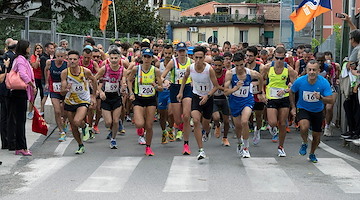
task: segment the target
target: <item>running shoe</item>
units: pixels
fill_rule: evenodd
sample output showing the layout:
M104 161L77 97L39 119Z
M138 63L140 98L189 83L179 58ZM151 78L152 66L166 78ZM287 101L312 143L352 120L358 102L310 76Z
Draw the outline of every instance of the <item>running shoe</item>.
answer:
M152 150L151 147L146 147L145 150L145 155L148 156L154 156L155 155Z
M168 130L168 137L170 142L174 142L175 141L175 137L172 129L170 127Z
M34 115L34 112L29 112L27 115L27 119L32 120Z
M93 130L94 133L96 134L100 134L100 131L97 125L94 125Z
M85 141L89 140L90 136L89 129L89 125L87 124L85 124L85 128L82 128L82 140Z
M124 128L121 120L120 119L118 123L119 125L118 130L118 134L124 136L125 134L125 129Z
M250 158L250 154L248 148L244 148L243 151L243 153L242 157L245 158Z
M167 134L169 133L165 130L163 130L161 142L161 144L167 144L168 143L167 138Z
M110 144L110 148L113 149L117 149L117 145L116 140L111 140Z
M278 156L281 157L286 157L286 154L283 147L281 146L279 146L278 149Z
M215 137L218 138L220 137L221 133L221 126L216 126L215 129Z
M265 122L264 126L261 127L260 130L263 131L267 130L267 124Z
M202 140L203 142L207 142L208 140L208 136L205 131L206 130L202 130Z
M63 142L66 141L66 133L65 132L61 132L60 134L60 138L58 140L59 142Z
M239 156L243 156L243 151L244 147L243 143L239 144L237 146L237 153Z
M132 120L130 116L128 115L127 114L126 119L127 122L131 122Z
M95 137L95 135L91 127L91 130L89 127L89 135L90 135L89 139L94 139Z
M255 129L253 139L253 144L256 145L260 142L260 130L257 130L256 126Z
M190 155L191 153L190 148L188 144L184 144L183 149L183 150L182 154L185 155Z
M274 127L270 127L269 131L272 136L277 135L278 134L278 130L276 126Z
M333 136L332 135L332 132L330 128L331 127L325 127L324 130L324 134L322 135L329 137Z
M307 154L307 149L308 145L306 144L302 144L299 151L299 154L303 156Z
M273 134L272 141L272 142L277 143L278 141L278 134L274 135Z
M227 138L222 138L222 145L228 147L230 146L230 144Z
M286 132L289 133L291 132L290 127L288 125L286 128Z
M179 130L178 132L177 130L176 139L177 141L181 141L183 136L183 132Z
M309 161L314 162L312 163L317 163L318 161L315 155L316 154L309 154Z
M66 121L64 124L63 131L66 133L68 133L69 129L69 125Z
M78 150L74 153L76 154L81 154L85 153L85 148L82 144L82 146L79 146Z
M146 141L144 136L139 136L138 141L139 144L142 145L146 145Z
M206 157L205 151L202 149L201 150L200 148L199 153L197 157L198 160L205 159Z
M112 131L110 130L108 134L106 139L111 139L112 137Z
M144 134L144 129L143 128L139 128L137 129L136 129L138 136L143 136Z

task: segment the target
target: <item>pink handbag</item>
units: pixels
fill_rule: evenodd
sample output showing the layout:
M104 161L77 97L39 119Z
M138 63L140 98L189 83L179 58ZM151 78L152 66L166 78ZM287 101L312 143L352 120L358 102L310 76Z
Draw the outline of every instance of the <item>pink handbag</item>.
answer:
M19 90L26 90L27 86L27 85L21 78L18 72L16 72L12 69L6 76L6 81L5 79L6 86L8 89ZM14 63L13 66L15 66Z

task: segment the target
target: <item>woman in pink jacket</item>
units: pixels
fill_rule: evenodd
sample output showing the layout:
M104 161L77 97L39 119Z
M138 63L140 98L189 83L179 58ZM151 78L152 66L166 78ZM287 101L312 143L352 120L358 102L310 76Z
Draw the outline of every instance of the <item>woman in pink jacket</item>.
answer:
M34 75L32 67L27 59L29 55L30 51L30 42L25 40L20 40L17 45L15 52L16 53L12 68L15 71L19 73L20 77L27 85L26 90L11 90L10 97L9 115L8 126L8 133L14 134L16 139L15 151L15 155L21 154L25 156L31 156L32 154L27 148L26 138L25 131L26 133L25 126L26 121L27 101L33 100L36 89L34 79Z

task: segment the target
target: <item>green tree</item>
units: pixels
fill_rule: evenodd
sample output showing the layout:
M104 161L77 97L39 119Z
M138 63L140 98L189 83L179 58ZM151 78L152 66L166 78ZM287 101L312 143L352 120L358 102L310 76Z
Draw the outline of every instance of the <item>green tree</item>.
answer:
M166 34L164 28L164 23L160 17L156 15L155 11L150 8L147 4L147 1L139 0L115 0L116 7L116 11L117 23L118 32L123 33L128 33L145 35L150 36L158 36ZM112 8L110 8L110 14L108 23L107 30L114 30L114 20L112 16L113 14Z

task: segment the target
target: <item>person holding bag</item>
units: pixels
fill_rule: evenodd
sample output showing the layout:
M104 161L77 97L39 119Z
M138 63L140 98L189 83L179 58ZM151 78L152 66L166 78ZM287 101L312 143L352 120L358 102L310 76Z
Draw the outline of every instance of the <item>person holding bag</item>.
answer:
M11 77L12 79L17 78L22 79L13 82L23 82L26 84L26 88L16 88L10 87L11 90L10 95L9 116L8 125L8 132L10 137L15 137L16 141L15 148L15 155L21 154L25 156L31 156L32 154L27 148L25 130L26 117L27 105L27 100L32 101L36 92L36 88L34 80L34 75L32 67L27 59L30 52L30 42L25 40L20 40L17 45L15 52L16 53L14 62L12 68L14 72L18 73L19 76L15 76Z

